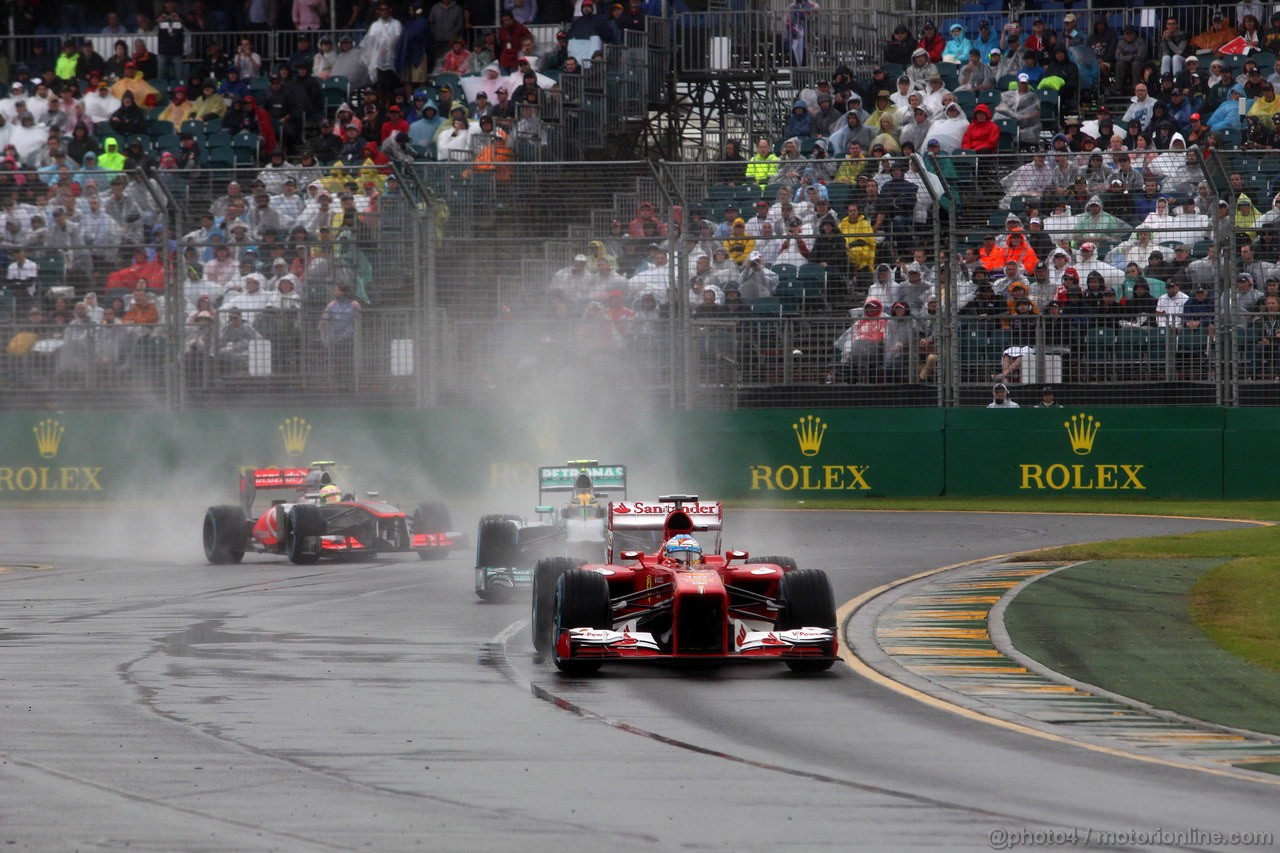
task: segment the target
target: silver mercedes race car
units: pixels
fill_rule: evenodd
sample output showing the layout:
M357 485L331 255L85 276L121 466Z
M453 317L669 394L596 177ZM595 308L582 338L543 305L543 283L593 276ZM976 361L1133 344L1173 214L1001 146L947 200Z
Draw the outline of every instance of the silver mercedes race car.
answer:
M599 500L614 493L626 498L626 468L621 465L600 465L596 460L570 460L565 465L540 467L538 504L532 520L514 515L486 515L480 519L476 542L475 592L483 600L502 600L518 588L528 588L532 585L534 565L544 557L564 557L586 562L602 562L606 557L605 528L607 505ZM568 495L568 500L553 506L547 501L554 495Z

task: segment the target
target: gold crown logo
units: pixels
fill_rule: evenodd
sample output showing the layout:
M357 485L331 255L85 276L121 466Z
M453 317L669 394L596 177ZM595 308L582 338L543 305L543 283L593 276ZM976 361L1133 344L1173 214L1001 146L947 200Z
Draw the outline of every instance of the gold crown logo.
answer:
M528 422L536 449L543 453L550 453L555 449L558 439L564 434L567 424L558 416L547 413L539 413Z
M47 419L39 422L33 429L36 439L38 452L42 458L51 459L55 457L58 451L65 429L57 420Z
M1073 452L1078 455L1087 455L1091 453L1096 436L1101 424L1091 416L1082 413L1071 417L1069 422L1064 422Z
M801 452L805 456L810 457L815 456L819 453L827 425L818 417L811 415L806 417L802 417L799 422L793 424L793 430L796 434Z
M300 456L304 453L307 441L312 428L303 418L295 416L285 420L279 427L286 452L291 456Z

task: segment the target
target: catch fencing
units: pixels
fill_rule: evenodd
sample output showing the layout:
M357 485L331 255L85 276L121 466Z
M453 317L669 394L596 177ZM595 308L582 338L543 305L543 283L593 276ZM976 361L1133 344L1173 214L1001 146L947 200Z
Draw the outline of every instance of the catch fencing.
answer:
M203 169L191 174L126 175L120 189L147 203L112 243L37 250L38 298L20 280L9 283L0 318L6 347L0 401L12 408L89 407L191 408L305 403L323 406L496 406L551 395L682 410L806 405L947 407L985 405L1000 382L1019 403L1035 403L1046 384L1074 403L1274 405L1280 366L1280 212L1271 205L1280 177L1268 157L1151 153L1158 185L1132 184L1119 153L1107 153L1098 169L1087 153L1041 156L1012 147L996 155L930 155L860 164L810 184L804 174L749 181L743 163L440 162L390 170ZM132 310L139 278L148 278L156 316L141 313L122 326L101 319ZM84 223L92 219L82 198L72 205ZM82 299L94 324L76 321Z

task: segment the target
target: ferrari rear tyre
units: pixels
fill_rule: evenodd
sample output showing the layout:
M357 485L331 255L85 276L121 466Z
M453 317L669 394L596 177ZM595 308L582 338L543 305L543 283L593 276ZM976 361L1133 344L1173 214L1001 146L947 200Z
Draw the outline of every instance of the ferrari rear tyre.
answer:
M561 575L570 570L578 568L580 564L577 560L565 557L553 557L540 560L535 566L532 584L532 639L535 650L544 652L551 647L554 631L554 614L556 585Z
M597 572L576 568L565 570L557 582L555 600L555 626L559 629L584 627L608 630L613 628L607 579ZM554 661L557 669L569 675L583 675L593 673L601 667L601 660L562 659L557 656Z
M797 570L798 566L794 558L783 556L765 556L763 557L754 557L750 558L749 563L762 563L778 565L783 570L784 574L788 574Z
M447 531L451 526L451 517L448 509L443 503L434 501L424 501L417 506L411 518L411 533L418 534L438 534ZM447 558L449 552L444 549L435 548L427 550L418 550L418 555L421 560L441 560Z
M211 506L207 511L203 524L202 537L205 556L210 563L217 564L239 563L243 558L246 548L246 518L240 507L232 505Z
M784 575L781 581L779 597L781 606L776 624L779 631L806 627L835 629L836 623L834 596L826 573L820 570L797 570ZM825 671L833 666L834 660L795 659L786 661L788 667L794 672L814 672Z
M292 507L289 513L286 547L289 560L294 564L305 565L317 563L320 553L319 537L324 534L325 524L318 508L308 504L300 504ZM307 544L308 539L312 540L312 545Z

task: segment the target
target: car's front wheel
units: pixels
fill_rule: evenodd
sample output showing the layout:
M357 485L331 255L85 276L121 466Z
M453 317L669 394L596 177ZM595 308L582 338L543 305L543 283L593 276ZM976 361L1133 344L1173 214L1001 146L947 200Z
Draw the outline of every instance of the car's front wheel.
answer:
M535 566L532 584L532 640L535 651L544 652L551 646L554 633L554 621L555 593L558 580L567 571L578 568L580 561L566 557L552 557L540 560Z
M775 627L780 631L807 627L835 629L836 625L834 597L829 580L825 572L813 569L797 570L784 575L781 582L779 596L781 606ZM796 672L818 672L830 669L835 662L830 659L812 659L799 658L786 660L788 668Z
M609 630L613 628L607 579L597 572L575 568L564 571L557 583L555 601L555 625L558 630L583 627ZM557 669L568 675L583 675L593 673L601 667L602 661L595 659L560 658L557 654L554 659Z
M325 524L318 507L305 504L300 504L292 507L289 512L286 547L289 560L293 563L303 565L317 563L321 550L320 537L324 534Z

